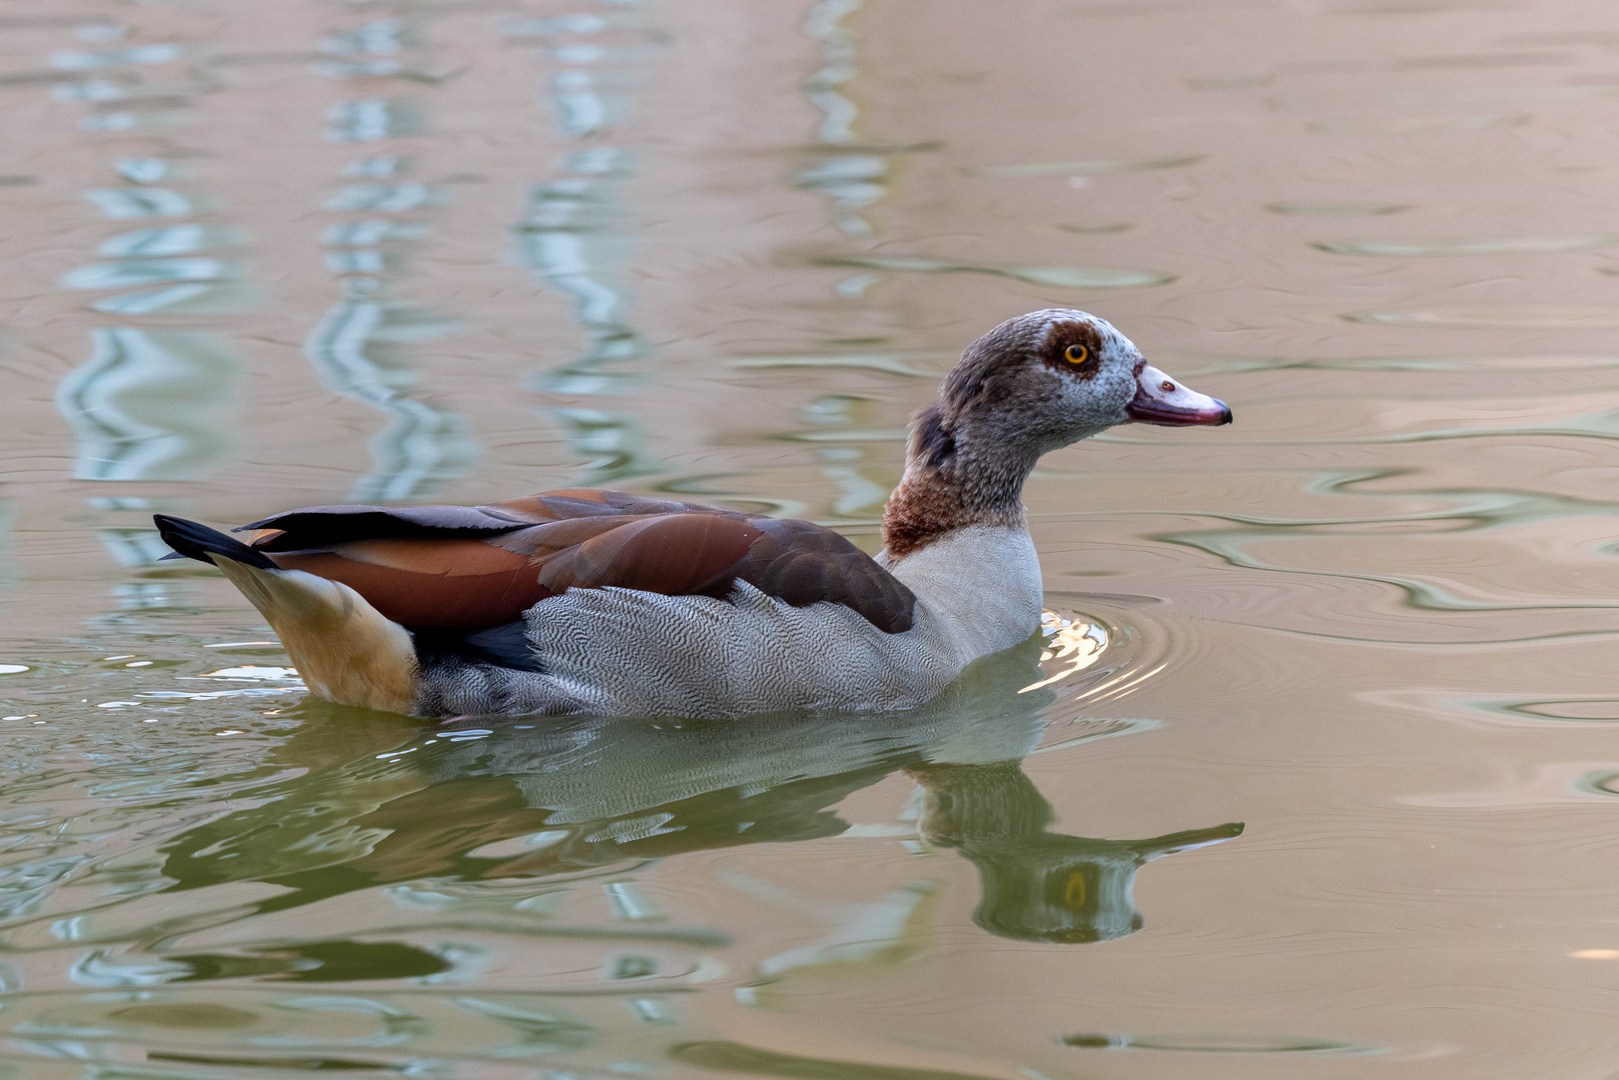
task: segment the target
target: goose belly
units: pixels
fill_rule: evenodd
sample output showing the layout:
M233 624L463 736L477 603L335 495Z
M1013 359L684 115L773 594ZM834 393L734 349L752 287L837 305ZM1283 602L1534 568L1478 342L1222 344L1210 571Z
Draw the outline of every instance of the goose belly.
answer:
M929 700L945 688L966 663L930 611L920 604L911 631L886 634L851 609L827 602L797 609L742 582L725 601L701 596L676 597L619 588L575 589L537 605L526 614L528 642L543 672L521 671L447 657L424 665L417 710L420 715L563 714L723 717L790 709L842 711L908 709Z

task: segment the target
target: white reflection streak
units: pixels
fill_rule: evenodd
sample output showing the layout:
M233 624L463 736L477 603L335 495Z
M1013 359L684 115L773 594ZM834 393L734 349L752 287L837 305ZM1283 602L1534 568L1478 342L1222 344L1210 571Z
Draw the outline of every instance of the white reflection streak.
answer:
M806 35L822 43L823 65L804 82L805 99L825 114L817 133L818 141L831 147L853 147L859 142L853 126L859 117L859 106L840 89L859 75L857 37L840 21L860 10L862 0L821 0L811 8L802 28ZM795 177L796 187L823 192L838 212L834 223L848 236L868 236L873 232L870 224L855 211L875 203L885 195L884 181L890 164L880 154L843 154L819 158Z
M73 477L83 480L189 480L225 456L231 445L218 416L233 400L241 365L222 336L203 330L148 330L122 327L91 329L92 354L87 363L65 375L56 392L57 407L79 436Z
M373 471L356 481L352 495L359 501L408 499L435 481L459 475L477 455L477 445L466 434L462 417L405 396L402 391L414 383L414 374L403 366L386 366L366 354L369 347L415 335L389 326L385 304L377 301L346 301L333 307L311 333L304 346L305 357L322 373L324 383L333 391L382 411L390 417L389 423L369 443L375 463Z
M864 0L818 0L809 10L800 28L805 35L821 43L821 67L804 80L802 87L806 100L824 114L815 137L826 149L793 175L793 186L820 193L830 201L833 224L848 237L872 236L873 226L857 212L879 201L887 192L885 181L890 169L887 158L875 152L858 153L860 138L853 129L861 109L842 89L859 75L857 35L842 21L860 10ZM879 480L867 474L867 450L852 445L817 449L823 474L839 491L830 509L833 515L847 519L878 510L892 488L887 476ZM834 285L834 292L842 300L859 300L870 286L881 280L880 274L860 274Z
M812 899L737 870L720 873L720 879L734 889L824 925L828 931L815 942L758 961L757 970L762 978L776 980L795 970L845 964L884 964L905 959L921 951L927 920L939 887L935 882L924 880L907 883L872 901L839 903Z
M1167 667L1166 661L1147 671L1139 673L1133 677L1122 676L1110 682L1103 683L1075 696L1073 701L1086 701L1094 705L1106 700L1119 698L1137 690L1143 682Z
M233 401L242 365L221 334L202 330L145 330L132 327L92 328L90 360L64 376L56 392L56 405L78 435L73 477L97 481L191 480L226 456L232 444L221 415ZM163 288L103 297L90 305L93 309L123 315L214 313L241 308L252 294L219 283L242 277L242 265L209 258L131 258L127 256L178 255L242 239L235 229L187 223L143 229L107 240L101 251L119 261L87 264L65 273L61 284L72 289L97 290L156 285ZM210 197L151 185L187 178L189 166L157 154L115 159L117 174L138 186L90 189L82 193L109 219L176 217L216 208ZM188 81L153 83L128 70L110 73L107 80L58 85L53 96L67 102L173 97L185 102L222 85L195 66ZM63 51L51 55L54 68L78 71L180 62L207 52L204 47L164 42L102 52ZM155 558L150 530L102 529L102 537L121 565L143 565ZM156 118L157 113L130 113L130 123Z
M569 298L573 319L592 341L583 355L540 374L534 388L544 393L589 396L620 395L642 380L639 374L608 367L639 359L646 349L640 335L624 319L628 301L612 273L613 264L621 261L624 244L615 180L629 172L631 158L625 148L599 145L569 154L562 165L567 174L536 185L529 196L530 212L515 226L515 259L540 286ZM627 82L623 74L607 77L589 68L624 52L590 43L561 43L560 36L594 36L628 24L626 18L574 13L550 19L511 20L503 30L508 35L535 35L548 42L551 59L568 65L550 78L549 107L558 131L569 140L600 139L627 110L626 93L603 93L603 82ZM629 414L576 406L546 410L565 427L571 447L591 455L582 468L598 482L651 472L641 453L641 424Z
M416 377L406 361L394 353L398 344L448 333L453 327L409 303L384 299L385 281L379 276L346 278L349 298L331 308L306 338L303 352L330 390L387 414L389 423L370 440L373 469L355 482L350 496L360 502L408 500L425 492L435 483L461 474L479 454L463 417L408 396ZM401 213L446 202L444 188L396 178L409 164L398 155L383 155L351 163L344 173L364 180L342 187L324 203L325 210ZM426 232L422 225L375 220L336 223L324 232L323 243L350 249L325 252L326 267L340 274L380 275L396 269L401 259L378 248L382 242L418 239ZM369 98L335 104L328 109L326 139L338 142L375 142L416 133L422 126L415 106L409 100ZM397 54L417 44L406 21L390 17L337 31L320 41L321 51L347 58ZM345 67L316 64L315 71L341 79L355 73Z
M823 43L824 66L805 82L807 98L826 114L819 131L820 141L836 144L854 142L852 126L858 115L858 106L837 89L855 77L857 53L853 34L840 24L840 20L861 8L861 0L821 0L812 7L803 27L805 33Z

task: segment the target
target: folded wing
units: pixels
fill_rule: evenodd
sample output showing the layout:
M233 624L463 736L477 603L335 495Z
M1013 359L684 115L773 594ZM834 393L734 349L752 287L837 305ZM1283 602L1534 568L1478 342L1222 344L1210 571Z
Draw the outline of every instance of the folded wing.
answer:
M726 596L739 579L798 608L823 601L846 605L889 634L910 629L915 601L911 591L844 537L808 522L775 520L703 505L651 499L619 492L573 489L477 507L429 506L419 507L331 506L289 511L243 527L250 546L282 568L303 570L351 586L390 620L412 627L470 631L515 622L531 607L572 588L625 588L670 595Z

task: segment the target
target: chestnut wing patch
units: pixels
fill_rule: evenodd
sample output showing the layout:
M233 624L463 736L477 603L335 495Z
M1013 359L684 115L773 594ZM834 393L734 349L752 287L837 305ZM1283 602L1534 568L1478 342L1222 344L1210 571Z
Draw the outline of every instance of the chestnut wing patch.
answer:
M528 558L475 540L387 539L335 545L329 550L269 554L269 558L281 568L301 570L350 586L387 618L407 626L446 628L484 627L517 620L527 608L553 594L540 584Z

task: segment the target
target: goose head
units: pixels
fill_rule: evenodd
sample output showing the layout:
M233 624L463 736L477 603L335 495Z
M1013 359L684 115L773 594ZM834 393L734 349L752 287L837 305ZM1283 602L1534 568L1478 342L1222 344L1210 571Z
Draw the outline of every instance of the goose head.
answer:
M971 344L943 384L939 402L917 414L908 443L905 475L884 513L884 531L891 556L903 556L949 530L973 524L1022 524L1021 487L1040 456L1122 424L1143 423L1165 426L1229 425L1233 414L1224 402L1197 392L1146 362L1140 350L1106 320L1078 309L1052 308L1026 314L1000 324Z
M1166 426L1221 425L1230 423L1233 415L1224 402L1196 392L1147 363L1139 349L1106 320L1076 309L1045 309L1003 322L970 345L943 385L938 415L939 432L983 444L976 449L991 454L997 449L1022 457L1046 453L1124 423L1145 423Z

